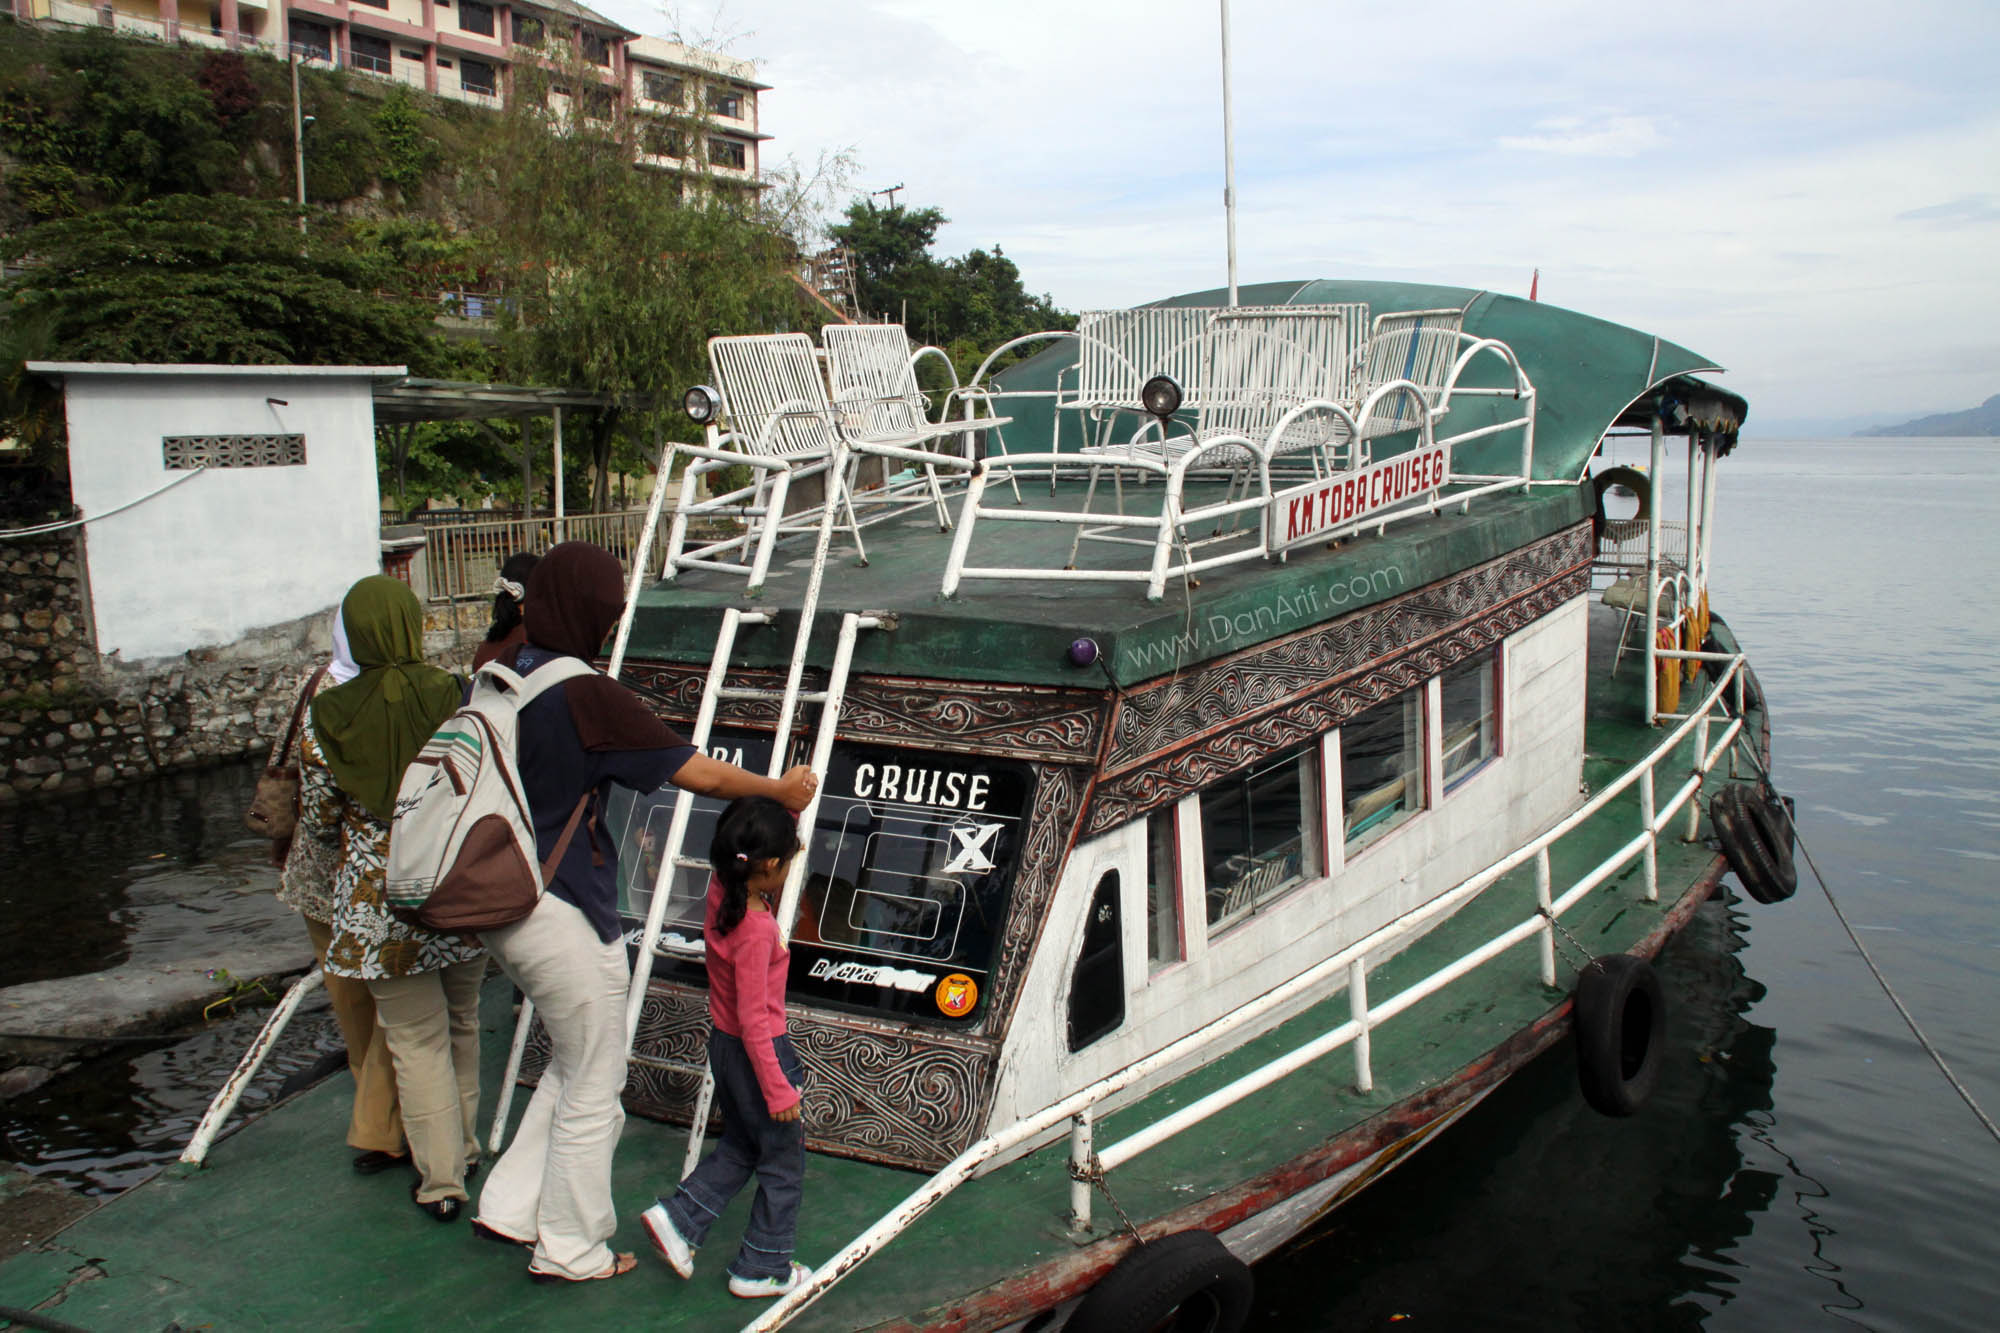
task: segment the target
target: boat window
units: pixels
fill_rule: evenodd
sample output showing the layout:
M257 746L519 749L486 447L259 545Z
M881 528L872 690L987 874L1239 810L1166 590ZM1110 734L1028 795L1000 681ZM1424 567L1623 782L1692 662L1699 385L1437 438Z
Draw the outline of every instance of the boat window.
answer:
M1340 730L1345 845L1350 853L1404 821L1423 804L1423 742L1422 689L1414 689L1350 718Z
M1496 755L1496 696L1497 652L1480 655L1444 673L1440 681L1442 746L1441 773L1447 790Z
M1068 1049L1074 1053L1122 1026L1125 1014L1121 924L1119 904L1119 874L1111 869L1100 878L1088 909L1078 956L1071 978L1068 1018Z
M1148 817L1147 933L1149 970L1154 971L1183 959L1183 940L1181 924L1181 900L1175 830L1176 808L1171 804Z
M793 999L904 1017L971 1021L984 1003L1029 811L1034 775L1028 765L962 755L843 745L830 762L815 826L806 841L807 869L792 941L788 992ZM705 985L701 937L707 877L705 870L681 870L667 912L659 974ZM685 849L689 856L704 856L720 804L697 799ZM758 772L768 764L769 737L727 739L744 758L727 757ZM653 805L659 833L651 845L663 849L675 791L670 788L640 799Z
M1317 745L1311 744L1271 759L1208 788L1200 794L1207 922L1212 932L1254 911L1260 904L1321 871L1316 812L1319 802Z

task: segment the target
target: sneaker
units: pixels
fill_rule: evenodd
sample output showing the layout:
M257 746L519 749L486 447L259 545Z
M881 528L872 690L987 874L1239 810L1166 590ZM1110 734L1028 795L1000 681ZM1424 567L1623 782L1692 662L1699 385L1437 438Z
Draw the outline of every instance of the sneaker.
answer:
M657 1202L642 1213L641 1221L655 1249L682 1279L691 1279L694 1271L693 1249L680 1234L665 1206Z
M749 1278L731 1275L727 1288L733 1296L749 1299L757 1299L784 1296L812 1278L812 1270L794 1260L787 1275L758 1278Z

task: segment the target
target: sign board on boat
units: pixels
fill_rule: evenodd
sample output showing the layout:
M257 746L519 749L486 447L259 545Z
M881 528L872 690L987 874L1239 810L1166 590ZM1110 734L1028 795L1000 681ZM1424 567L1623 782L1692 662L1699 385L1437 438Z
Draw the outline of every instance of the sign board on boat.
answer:
M1450 444L1434 444L1428 447L1374 462L1361 468L1274 493L1268 511L1268 549L1281 551L1322 537L1337 529L1384 512L1401 502L1436 491L1450 478Z

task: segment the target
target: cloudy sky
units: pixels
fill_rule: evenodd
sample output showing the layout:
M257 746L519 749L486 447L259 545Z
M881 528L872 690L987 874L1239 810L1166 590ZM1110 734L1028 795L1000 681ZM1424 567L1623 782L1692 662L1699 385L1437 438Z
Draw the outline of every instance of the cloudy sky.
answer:
M1832 429L1975 405L2000 390L2000 5L1991 0L1769 0L1641 6L1577 0L1232 1L1240 278L1378 277L1455 283L1523 294L1538 267L1543 299L1665 335L1723 364L1766 428ZM725 39L726 53L758 62L768 164L847 148L858 159L857 191L903 184L900 202L944 210L943 253L1000 244L1030 285L1070 309L1126 305L1225 281L1218 0L688 0L669 12L649 0L597 0L597 7L640 31Z

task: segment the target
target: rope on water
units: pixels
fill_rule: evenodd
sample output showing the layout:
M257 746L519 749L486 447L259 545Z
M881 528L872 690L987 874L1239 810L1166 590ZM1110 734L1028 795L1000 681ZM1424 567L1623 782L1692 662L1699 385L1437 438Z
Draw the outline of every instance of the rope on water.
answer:
M1940 1052L1923 1031L1913 1015L1897 994L1852 926L1813 859L1789 811L1781 801L1775 807L1785 812L1784 817L1792 835L1841 926L1882 990L1894 1006L1911 1032L1957 1094L1996 1141L2000 1143L2000 1129L1950 1067ZM1771 774L1751 746L1745 742L1746 733L1739 736L1737 744L1767 784Z
M160 495L209 470L207 465L200 465L151 492L101 513L78 518L13 529L0 530L0 539L40 536L87 524L123 512Z

